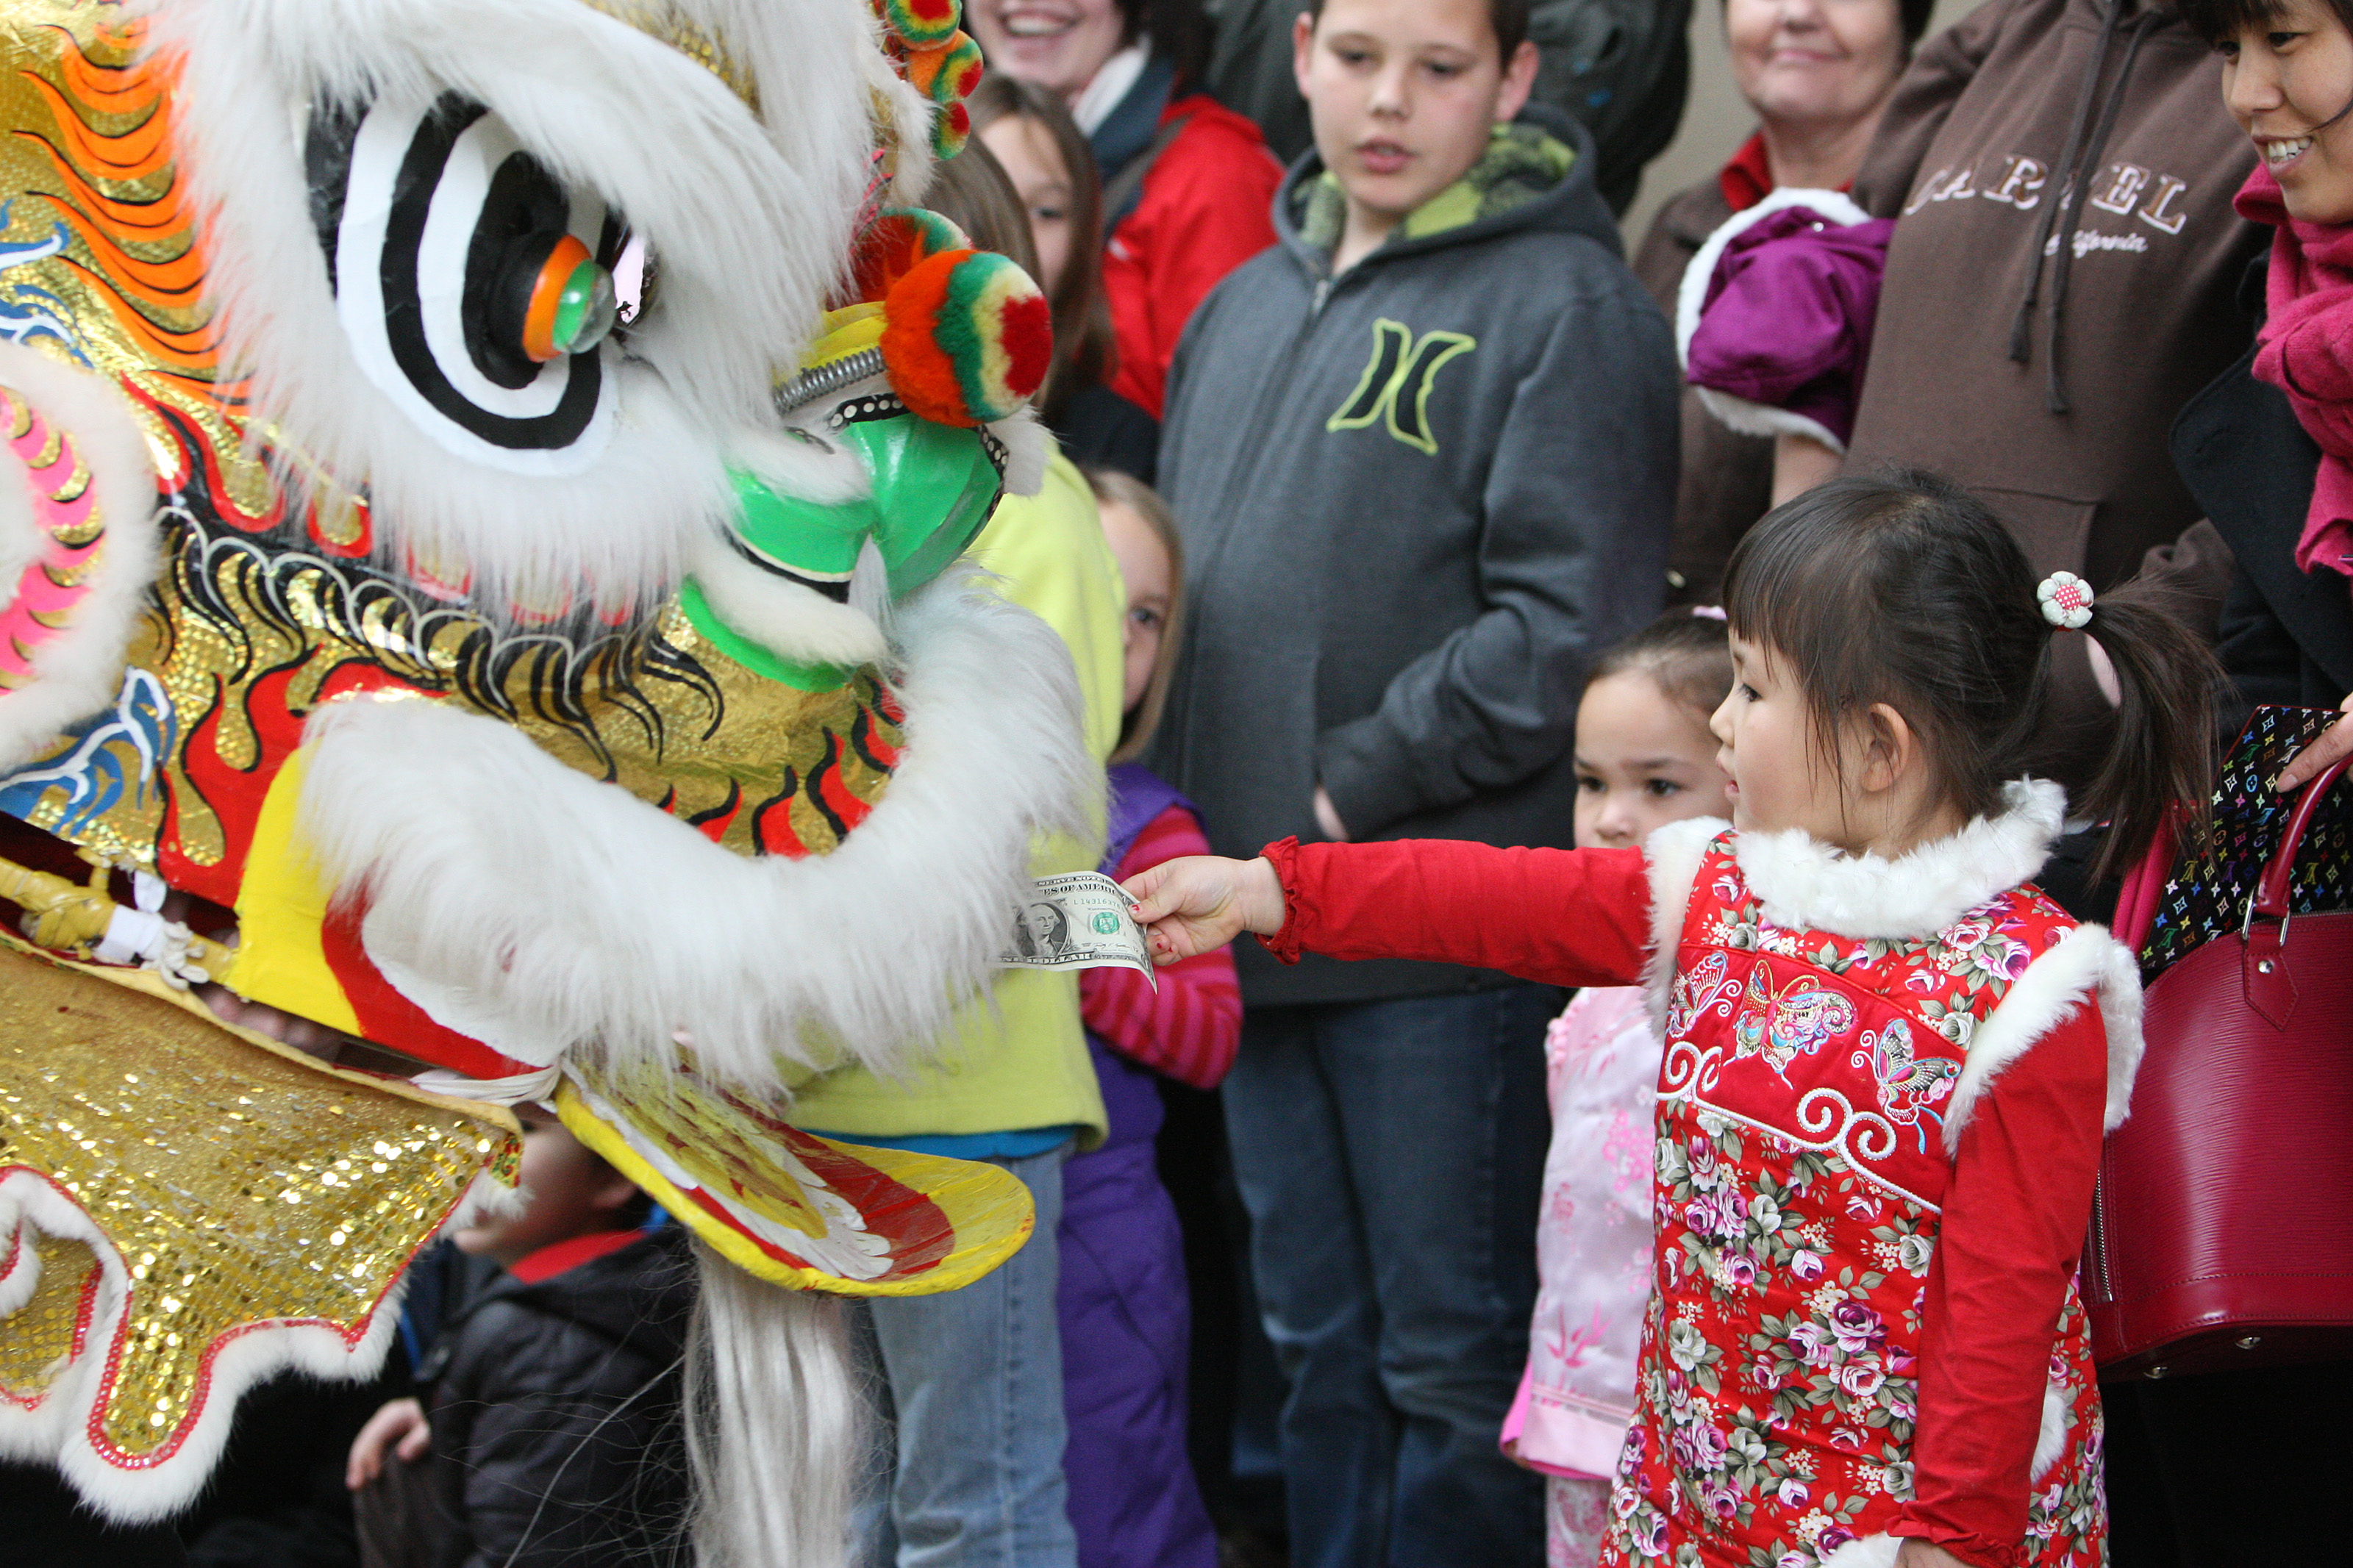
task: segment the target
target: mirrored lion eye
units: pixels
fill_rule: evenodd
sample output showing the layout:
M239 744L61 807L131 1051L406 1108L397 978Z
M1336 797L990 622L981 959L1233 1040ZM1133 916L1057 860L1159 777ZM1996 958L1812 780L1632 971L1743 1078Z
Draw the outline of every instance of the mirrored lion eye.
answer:
M625 329L638 322L651 307L659 289L659 260L643 235L626 234L612 269L617 298L617 326Z
M593 194L568 191L494 113L453 93L422 105L322 106L312 116L306 149L313 212L343 324L364 374L447 447L514 470L543 473L575 471L593 461L610 428L611 381L597 350L614 328L621 304L613 272L626 231Z

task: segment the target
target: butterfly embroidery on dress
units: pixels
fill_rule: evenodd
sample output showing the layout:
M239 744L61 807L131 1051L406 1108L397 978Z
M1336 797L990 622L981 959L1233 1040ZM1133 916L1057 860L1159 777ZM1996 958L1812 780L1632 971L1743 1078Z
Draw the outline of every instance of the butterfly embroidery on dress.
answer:
M1740 1014L1735 1023L1735 1061L1762 1053L1767 1065L1786 1081L1786 1068L1797 1056L1816 1054L1826 1040L1852 1032L1857 1023L1853 1005L1842 994L1824 988L1810 977L1801 976L1776 991L1770 966L1760 961L1749 974Z
M1877 1101L1895 1123L1918 1126L1923 1152L1926 1148L1926 1129L1921 1118L1941 1123L1943 1118L1929 1107L1949 1097L1960 1070L1958 1064L1941 1057L1916 1059L1910 1026L1901 1017L1891 1020L1881 1032L1864 1031L1850 1065L1869 1069L1877 1082Z
M1676 973L1664 1027L1668 1038L1681 1038L1700 1018L1712 1010L1729 1016L1739 988L1738 982L1727 978L1727 956L1721 952L1711 952L1692 966Z

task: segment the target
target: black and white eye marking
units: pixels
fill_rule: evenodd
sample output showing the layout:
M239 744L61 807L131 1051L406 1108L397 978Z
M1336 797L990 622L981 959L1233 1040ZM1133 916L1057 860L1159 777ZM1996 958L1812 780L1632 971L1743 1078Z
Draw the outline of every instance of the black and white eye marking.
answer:
M578 472L594 464L611 435L613 381L596 348L543 360L524 353L522 324L533 279L552 246L569 235L607 268L617 259L625 235L596 195L565 191L494 113L453 93L427 103L380 101L362 110L322 106L311 118L306 147L313 216L328 262L341 321L366 377L445 447L470 459L514 472L553 476Z

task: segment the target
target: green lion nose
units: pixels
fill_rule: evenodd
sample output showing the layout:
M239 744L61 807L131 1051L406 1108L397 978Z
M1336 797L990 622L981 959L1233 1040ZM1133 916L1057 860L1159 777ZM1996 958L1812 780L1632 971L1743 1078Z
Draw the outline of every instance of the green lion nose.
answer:
M888 570L892 594L900 596L926 584L964 551L984 527L1001 492L1001 478L981 432L920 420L881 400L853 399L843 406L839 437L864 457L872 482L869 498L826 505L780 494L748 472L732 474L739 510L731 542L757 564L842 601L864 541L872 538Z
M840 406L838 437L865 458L872 481L870 496L849 502L818 503L779 492L750 472L731 471L737 510L727 541L747 561L776 577L846 604L860 552L871 539L886 569L892 596L904 595L933 579L963 552L986 524L1001 492L1001 474L981 431L925 422L881 398L853 398ZM737 660L793 684L815 690L837 683L844 671L790 664L746 641L721 621L696 583L688 582L681 596L689 616Z

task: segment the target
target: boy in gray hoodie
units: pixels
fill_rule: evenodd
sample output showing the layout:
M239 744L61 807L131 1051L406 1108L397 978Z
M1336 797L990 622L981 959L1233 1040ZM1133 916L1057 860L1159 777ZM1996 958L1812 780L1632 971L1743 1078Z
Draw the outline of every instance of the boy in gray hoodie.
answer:
M1562 847L1572 841L1572 720L1589 658L1656 614L1677 480L1678 377L1667 324L1620 261L1616 225L1593 186L1590 138L1563 115L1525 106L1535 65L1525 0L1324 0L1296 28L1296 67L1317 137L1276 198L1278 245L1231 274L1194 315L1173 368L1161 478L1185 527L1192 626L1152 764L1200 805L1216 850L1247 856L1271 839L1442 837ZM1558 994L1481 973L1406 962L1280 966L1252 943L1239 954L1248 1019L1225 1103L1264 1319L1291 1384L1282 1436L1294 1564L1529 1564L1542 1558L1540 1485L1499 1457L1495 1440L1525 1353L1545 1128L1542 1035Z

